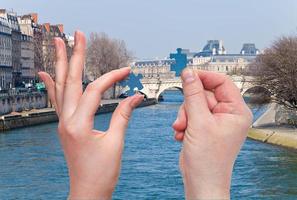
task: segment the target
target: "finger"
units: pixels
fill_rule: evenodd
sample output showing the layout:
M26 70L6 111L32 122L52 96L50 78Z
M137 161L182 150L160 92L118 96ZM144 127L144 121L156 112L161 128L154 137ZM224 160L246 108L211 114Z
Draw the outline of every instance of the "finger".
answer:
M207 90L203 91L205 92L205 95L207 99L208 107L210 110L211 112L213 109L218 103L215 97L215 94L211 91Z
M174 136L176 140L180 142L183 141L185 133L186 132L178 132L176 131Z
M64 93L63 110L63 114L68 115L64 117L68 117L71 116L74 112L78 104L82 94L82 74L84 66L85 58L86 43L86 39L83 33L79 31L75 31L75 45L73 50L73 54L70 60L69 64L69 68L66 80L65 90Z
M187 125L187 118L184 106L184 104L182 104L179 109L178 116L177 114L177 119L175 121L172 126L175 131L184 131L186 129Z
M172 126L174 130L179 131L184 131L186 129L187 123L187 116L184 107L184 102L180 107L177 117L177 118L173 124ZM213 109L217 104L218 103L213 92L206 90L204 90L206 96L209 109L212 111Z
M127 68L123 68L116 70L114 70L101 76L101 77L97 79L88 85L83 95L82 96L75 112L75 116L76 115L80 116L82 120L93 120L94 116L97 111L101 101L101 97L104 92L118 81L122 80L129 75L130 71L130 67L125 67Z
M42 80L45 84L47 91L48 96L52 104L56 110L56 111L59 116L58 112L58 109L56 100L55 91L55 83L48 73L44 72L38 72L38 74Z
M107 132L110 134L117 134L117 138L119 134L122 136L124 136L125 131L128 125L129 120L131 116L133 109L135 108L143 101L144 97L145 96L137 94L135 95L127 98L121 102L119 104L112 116L109 129Z
M207 71L199 71L198 73L199 77L201 80L205 89L213 91L218 102L235 102L240 100L241 102L242 98L239 89L233 82L230 78L223 74Z
M61 113L61 110L63 106L64 87L68 69L68 63L67 58L66 47L64 41L60 38L55 38L54 40L56 51L56 60L57 58L55 69L55 90L56 102L57 106L56 109L57 113Z
M204 88L204 92L207 100L208 106L211 112L212 110L217 103L218 103L216 99L213 91L212 90L208 90ZM194 71L196 75L197 76L199 77L198 71L197 70ZM202 84L203 86L203 83Z
M193 123L199 122L200 120L211 115L210 110L209 111L207 100L204 92L204 88L200 79L195 73L192 69L185 69L182 73L182 80L184 96L185 106L186 114L187 112L188 121L193 121Z
M241 95L239 88L225 75L213 72L205 71L199 71L198 73L200 78L203 83L204 87L209 90L212 90L218 103L213 107L212 112L215 113L222 113L241 114L246 112L246 108L245 103Z

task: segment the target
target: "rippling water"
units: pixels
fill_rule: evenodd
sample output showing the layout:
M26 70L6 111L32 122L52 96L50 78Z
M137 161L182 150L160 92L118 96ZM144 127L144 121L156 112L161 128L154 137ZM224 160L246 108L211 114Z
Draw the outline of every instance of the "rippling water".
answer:
M137 109L134 113L127 134L123 160L122 170L119 183L114 194L114 199L184 199L182 180L178 168L178 154L181 148L180 144L174 141L171 125L175 118L179 106L182 101L182 96L174 92L167 92L164 96L166 101L158 105ZM16 130L0 135L0 199L66 199L68 190L68 183L67 170L56 134L56 123ZM281 148L253 141L247 140L236 162L232 184L232 199L297 199L297 154ZM96 127L106 130L111 114L96 116ZM260 115L265 109L254 108L253 110L256 116Z

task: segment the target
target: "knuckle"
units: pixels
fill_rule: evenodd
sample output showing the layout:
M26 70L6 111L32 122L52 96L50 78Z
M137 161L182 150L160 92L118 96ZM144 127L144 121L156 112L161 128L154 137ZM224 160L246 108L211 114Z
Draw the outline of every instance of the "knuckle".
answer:
M120 114L121 117L127 121L129 121L130 117L130 113L128 113L124 111L120 110L119 114Z
M86 93L96 93L99 97L100 99L101 97L102 93L99 87L97 86L99 85L94 82L93 82L89 84L88 85L85 90Z
M201 95L205 93L204 92L203 90L196 87L191 87L193 88L188 88L188 90L184 92L184 94L185 98L190 99L196 98L196 97Z
M55 86L57 89L64 88L65 84L64 82L56 81Z
M72 135L76 134L77 130L78 130L74 124L67 124L65 128L67 134Z
M58 131L60 134L75 135L76 135L76 134L78 131L79 130L76 124L77 123L73 123L70 121L64 122L66 121L61 120L61 121L58 126Z
M80 79L77 77L73 75L70 75L70 73L67 77L66 81L65 82L64 87L73 86L73 85L78 86L80 86L82 84Z
M94 82L91 82L91 84L90 82L86 88L86 91L89 92L90 92L94 91L96 86L95 86Z

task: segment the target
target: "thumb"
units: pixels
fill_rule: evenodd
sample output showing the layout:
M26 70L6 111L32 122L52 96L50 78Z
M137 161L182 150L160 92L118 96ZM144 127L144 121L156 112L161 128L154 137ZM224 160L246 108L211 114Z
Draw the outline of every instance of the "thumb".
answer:
M176 131L184 131L187 127L187 117L186 112L184 106L184 102L180 107L178 112L177 117L175 121L172 126L172 128Z
M185 69L182 73L182 80L183 88L186 113L187 113L189 122L193 121L195 123L201 121L201 117L202 118L209 116L211 113L208 107L207 99L206 98L203 85L198 75L191 69Z
M133 110L143 101L144 96L138 94L131 97L129 97L124 100L120 102L113 114L110 122L110 126L108 130L108 133L115 134L120 134L124 136L124 134L128 125L129 120Z

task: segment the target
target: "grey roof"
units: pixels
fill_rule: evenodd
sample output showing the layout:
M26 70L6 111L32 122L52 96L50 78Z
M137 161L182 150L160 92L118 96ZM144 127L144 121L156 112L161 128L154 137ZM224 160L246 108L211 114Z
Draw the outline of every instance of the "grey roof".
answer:
M260 51L256 48L255 44L251 43L245 43L245 45L244 43L240 53L243 54L254 55L258 54L256 53Z

